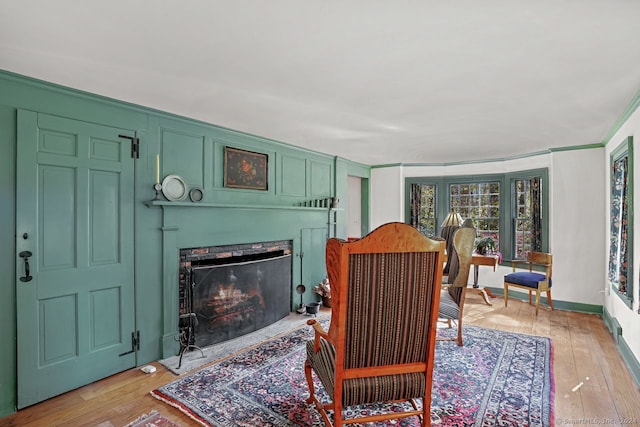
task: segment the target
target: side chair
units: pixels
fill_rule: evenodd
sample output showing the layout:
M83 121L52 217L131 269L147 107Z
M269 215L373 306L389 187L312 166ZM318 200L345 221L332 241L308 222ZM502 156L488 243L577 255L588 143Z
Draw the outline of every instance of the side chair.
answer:
M463 346L462 331L463 310L471 263L474 243L476 236L476 229L472 227L464 226L455 231L453 238L453 248L448 257L451 261L451 265L447 282L442 289L441 293L438 318L447 321L450 328L454 320L457 324L457 338L438 338L438 340L456 340L459 346Z
M529 294L529 304L532 304L532 292L536 291L535 313L537 317L539 306L541 292L546 292L547 299L551 310L554 310L551 294L552 280L552 253L530 252L526 260L512 260L512 267L513 272L504 276L504 294L505 308L508 303L508 287L514 287L526 290ZM522 271L516 272L516 264L528 264L528 271ZM542 266L545 273L532 271L534 266Z
M314 318L306 322L314 327L315 337L306 344L307 355L305 372L310 394L307 403L313 403L327 426L373 422L416 416L420 418L422 426L429 426L437 319L444 259L445 240L426 237L410 225L394 222L379 227L360 240L349 242L334 238L329 239L326 246L326 265L331 285L332 303L332 318L327 332ZM346 419L342 409L363 404L380 404L378 414L364 414ZM320 397L315 391L314 372L330 399ZM384 403L397 403L388 411ZM407 402L399 411L397 402Z

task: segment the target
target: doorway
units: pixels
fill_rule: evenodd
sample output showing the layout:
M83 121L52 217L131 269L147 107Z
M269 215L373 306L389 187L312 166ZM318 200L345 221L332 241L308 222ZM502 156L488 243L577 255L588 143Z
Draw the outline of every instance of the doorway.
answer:
M17 354L18 409L22 408L135 366L135 331L133 211L134 201L134 160L131 155L132 131L28 111L19 111L17 127L16 242Z

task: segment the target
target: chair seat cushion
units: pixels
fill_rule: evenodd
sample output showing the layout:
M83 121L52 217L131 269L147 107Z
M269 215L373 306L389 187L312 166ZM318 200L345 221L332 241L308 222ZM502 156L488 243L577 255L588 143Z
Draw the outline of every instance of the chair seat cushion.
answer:
M543 274L532 272L515 272L504 276L504 282L509 283L515 284L535 289L539 288L538 287L538 283L545 280L546 276ZM553 280L549 279L549 289L552 285L552 281Z
M370 403L399 400L407 400L424 396L426 384L424 372L349 379L343 381L343 406L349 406ZM307 341L306 345L307 359L333 401L335 370L335 351L334 346L322 338L319 352L314 352L314 340Z
M439 313L438 317L442 319L448 319L457 320L459 316L459 308L458 306L451 296L448 291L444 290L441 293L440 304L439 309Z

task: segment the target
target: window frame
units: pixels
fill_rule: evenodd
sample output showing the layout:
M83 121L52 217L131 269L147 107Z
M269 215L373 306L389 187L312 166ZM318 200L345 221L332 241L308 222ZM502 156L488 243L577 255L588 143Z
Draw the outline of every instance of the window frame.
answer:
M627 169L627 215L628 221L627 246L626 250L627 254L627 291L623 292L619 290L619 284L610 280L610 272L611 264L607 269L607 279L611 288L629 308L633 308L633 301L634 285L633 276L634 272L633 263L633 237L634 223L633 219L634 215L633 205L634 193L634 166L633 137L629 136L622 141L610 154L609 171L609 210L610 216L613 202L613 192L612 188L614 184L613 169L613 164L626 156L628 160ZM611 255L613 240L611 229L610 230L610 239L609 264L611 261ZM610 223L612 222L612 218L610 218Z
M513 259L513 253L515 249L515 241L516 235L515 224L515 220L517 216L515 199L516 195L515 185L517 180L529 180L533 178L540 177L542 182L542 187L541 214L542 218L541 247L542 252L549 252L549 192L548 169L545 168L504 174L508 177L509 182L510 200L510 215L508 227L510 233L508 237L511 244L510 251L510 259Z
M541 239L542 251L549 252L549 174L548 168L515 171L502 174L484 174L419 177L405 177L405 222L410 223L411 209L410 204L412 184L427 184L436 186L435 196L436 200L436 232L439 237L441 230L440 225L450 210L449 199L450 184L464 184L490 182L500 182L500 217L499 224L500 240L498 250L502 253L503 265L509 264L513 257L515 232L514 228L515 202L515 181L540 177L542 181L542 198L541 202L542 228Z

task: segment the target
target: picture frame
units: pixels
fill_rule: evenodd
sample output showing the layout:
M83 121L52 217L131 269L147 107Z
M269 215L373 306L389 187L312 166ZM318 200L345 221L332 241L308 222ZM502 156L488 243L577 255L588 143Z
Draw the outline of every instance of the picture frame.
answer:
M268 155L266 154L225 146L224 149L224 187L268 191Z

